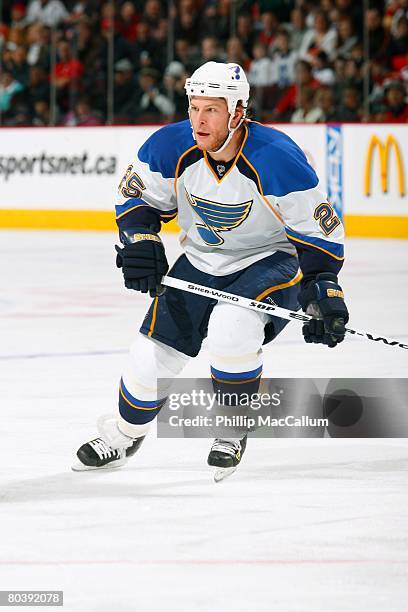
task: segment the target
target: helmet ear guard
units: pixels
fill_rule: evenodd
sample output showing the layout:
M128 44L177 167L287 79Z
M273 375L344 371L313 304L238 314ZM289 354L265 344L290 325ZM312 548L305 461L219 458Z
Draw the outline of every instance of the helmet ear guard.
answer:
M229 143L234 133L242 124L245 119L249 96L249 85L244 71L238 64L230 63L228 64L210 61L204 64L195 71L190 78L186 79L185 88L188 98L190 108L192 96L205 97L217 97L226 99L229 116L228 127L229 134L226 140L217 152L222 151ZM243 107L243 115L238 125L233 129L231 125L238 103L241 103Z

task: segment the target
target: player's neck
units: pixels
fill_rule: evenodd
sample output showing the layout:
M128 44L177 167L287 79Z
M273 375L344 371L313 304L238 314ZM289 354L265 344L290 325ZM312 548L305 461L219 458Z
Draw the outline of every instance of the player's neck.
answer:
M242 125L234 134L231 140L228 144L226 148L220 152L213 152L207 151L208 155L214 159L214 160L227 162L235 158L240 148L245 135L245 130Z

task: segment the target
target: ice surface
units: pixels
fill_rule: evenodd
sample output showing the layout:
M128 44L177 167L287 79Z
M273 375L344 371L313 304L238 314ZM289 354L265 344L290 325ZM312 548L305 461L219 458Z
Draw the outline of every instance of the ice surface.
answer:
M239 610L313 612L404 611L408 593L408 551L407 488L408 444L406 440L295 440L250 440L241 468L225 482L215 485L205 463L209 440L157 440L153 434L124 470L80 474L69 471L76 447L95 433L96 417L116 410L117 384L128 347L138 329L149 299L123 289L121 275L114 267L113 234L25 232L0 233L0 395L1 399L0 450L0 589L64 589L66 610L79 611L174 612ZM350 326L407 341L408 241L348 240L347 259L341 279L351 314ZM350 337L336 350L304 344L295 322L265 352L265 375L272 377L407 377L408 355L403 351ZM208 359L205 350L185 368L185 376L207 376ZM164 236L170 261L179 252L174 236Z

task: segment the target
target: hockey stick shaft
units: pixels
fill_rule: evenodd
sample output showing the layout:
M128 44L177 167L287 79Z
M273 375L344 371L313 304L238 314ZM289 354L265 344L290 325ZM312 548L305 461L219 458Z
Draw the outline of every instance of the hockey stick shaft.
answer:
M230 303L259 312L263 312L281 318L292 321L305 322L311 320L311 316L270 304L266 304L256 300L233 294L220 290L204 286L168 276L164 276L161 282L165 286L189 292L219 301ZM355 330L350 328L346 328L346 334L354 335L376 342L381 342L387 345L408 350L408 344L364 331Z

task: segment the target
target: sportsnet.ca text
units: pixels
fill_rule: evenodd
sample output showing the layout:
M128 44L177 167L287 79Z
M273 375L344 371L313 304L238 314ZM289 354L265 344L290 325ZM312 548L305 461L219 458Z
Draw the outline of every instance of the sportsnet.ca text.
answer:
M74 175L79 174L90 175L95 174L99 175L103 174L114 175L117 167L117 160L116 156L105 156L101 155L97 156L92 159L86 151L79 155L64 156L52 155L43 152L35 156L0 156L0 174L6 182L15 174L19 175L34 174L46 175L63 174L69 174Z

